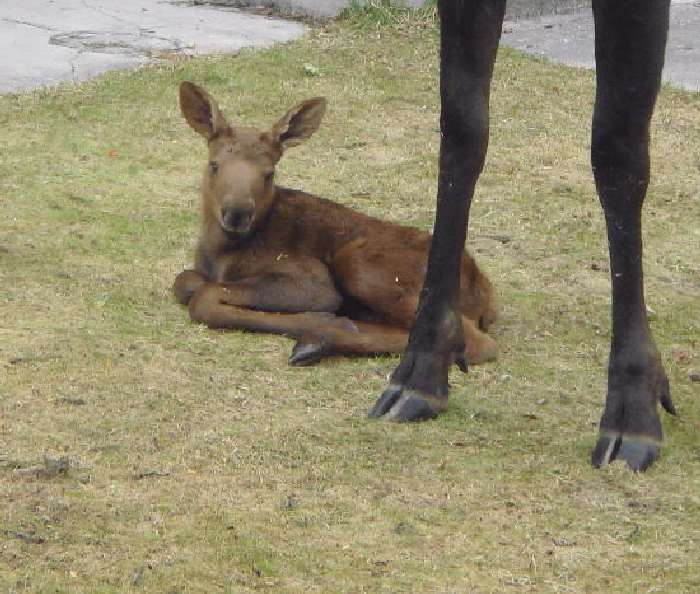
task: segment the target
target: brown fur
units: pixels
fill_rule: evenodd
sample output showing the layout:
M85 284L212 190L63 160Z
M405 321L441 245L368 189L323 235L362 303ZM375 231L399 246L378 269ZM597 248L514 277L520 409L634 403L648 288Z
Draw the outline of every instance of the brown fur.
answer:
M299 340L289 362L299 365L314 363L327 354L399 353L404 350L422 286L431 237L425 233L376 219L334 203L299 191L278 187L273 182L274 168L286 149L304 141L316 131L326 108L324 98L308 99L288 111L269 131L229 126L212 97L192 83L183 82L180 89L181 109L189 125L208 140L209 160L202 191L202 228L196 252L194 269L181 272L173 288L180 303L187 304L192 319L214 328L243 329L284 334ZM495 342L483 332L496 317L492 285L465 250L462 259L460 319L448 321L444 331L461 342L460 323L464 330L468 360L473 363L495 358ZM457 351L464 351L465 344L457 345Z

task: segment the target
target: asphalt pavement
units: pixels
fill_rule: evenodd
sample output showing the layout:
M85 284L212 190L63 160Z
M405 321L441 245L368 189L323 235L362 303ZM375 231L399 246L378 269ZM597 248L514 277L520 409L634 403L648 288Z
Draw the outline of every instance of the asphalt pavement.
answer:
M303 23L250 13L226 6L200 5L182 0L14 0L0 2L0 93L15 92L66 81L80 81L113 69L133 68L170 54L186 54L231 53L250 46L262 47L300 37L308 29ZM504 27L503 44L574 66L593 67L593 23L589 10L570 14L511 20ZM672 0L672 18L664 79L685 89L700 90L700 0ZM310 5L328 0L304 0Z

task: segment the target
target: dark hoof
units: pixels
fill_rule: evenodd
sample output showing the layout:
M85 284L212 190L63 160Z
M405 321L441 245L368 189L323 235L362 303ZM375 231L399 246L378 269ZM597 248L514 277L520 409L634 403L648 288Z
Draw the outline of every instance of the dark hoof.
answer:
M300 343L298 342L293 349L289 359L289 364L293 366L309 366L319 363L327 354L326 346L322 343Z
M659 396L660 402L664 410L668 413L672 415L677 416L677 412L671 398L669 382L665 374L664 374L660 380L659 391Z
M390 385L383 393L369 413L369 417L386 419L400 422L421 421L435 417L446 408L447 400L428 396L398 385Z
M469 367L466 352L460 354L455 356L455 363L461 372L468 373L468 369Z
M640 436L634 436L616 435L607 433L600 436L592 454L592 463L594 467L601 468L616 460L624 461L631 470L641 472L650 467L658 458L660 450L660 444L651 438Z

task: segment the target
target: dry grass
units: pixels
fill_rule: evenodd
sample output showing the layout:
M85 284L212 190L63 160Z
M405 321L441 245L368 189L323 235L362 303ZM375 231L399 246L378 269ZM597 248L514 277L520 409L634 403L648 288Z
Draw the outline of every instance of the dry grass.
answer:
M280 337L213 332L191 324L169 294L175 274L189 263L197 226L197 184L205 149L178 114L177 81L191 79L212 90L234 122L269 123L300 98L324 94L331 100L326 122L312 141L287 155L279 168L281 182L350 204L369 213L428 229L432 220L437 144L436 35L429 19L396 27L360 28L341 23L280 48L115 74L75 87L0 98L0 303L0 590L11 592L502 592L697 592L700 588L700 502L699 387L688 374L700 371L699 260L700 96L666 88L661 95L653 129L654 177L646 209L648 300L681 417L663 420L668 443L657 466L640 476L617 465L595 472L587 462L603 400L608 339L608 278L603 226L588 166L588 123L593 94L593 75L501 51L494 84L492 140L488 162L472 212L470 246L501 292L504 316L495 333L503 351L499 362L452 376L451 409L437 421L411 426L368 421L365 416L396 362L393 358L328 361L313 369L291 369L285 363L292 344Z

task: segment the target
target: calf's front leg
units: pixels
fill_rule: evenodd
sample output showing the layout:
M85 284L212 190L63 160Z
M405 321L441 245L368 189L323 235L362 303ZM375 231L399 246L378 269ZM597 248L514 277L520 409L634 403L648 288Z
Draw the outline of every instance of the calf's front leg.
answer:
M327 267L317 260L306 259L299 261L280 261L258 273L244 278L216 283L211 282L219 287L219 298L222 303L244 307L256 310L283 313L306 312L335 312L341 307L342 297L336 288ZM185 270L177 276L173 289L177 299L182 304L188 304L202 284L210 282L205 276L195 270Z
M404 349L407 341L407 333L403 329L385 324L357 322L325 311L304 311L293 313L262 311L240 306L232 302L234 293L228 285L210 282L194 271L184 271L176 282L176 293L190 291L198 283L195 293L189 297L188 306L191 319L216 329L232 329L281 334L298 340L289 359L290 365L301 366L314 364L326 356L335 354L364 355L383 353L397 353Z
M354 322L345 317L335 315L342 298L335 288L329 274L309 262L305 269L309 274L293 274L289 264L281 265L274 272L227 283L212 283L195 270L186 270L179 274L174 285L174 292L179 302L187 305L192 320L216 329L234 329L281 334L298 340L289 359L290 365L301 366L314 364L326 356L336 354L365 355L380 353L398 353L404 349L407 341L407 331L387 324Z

